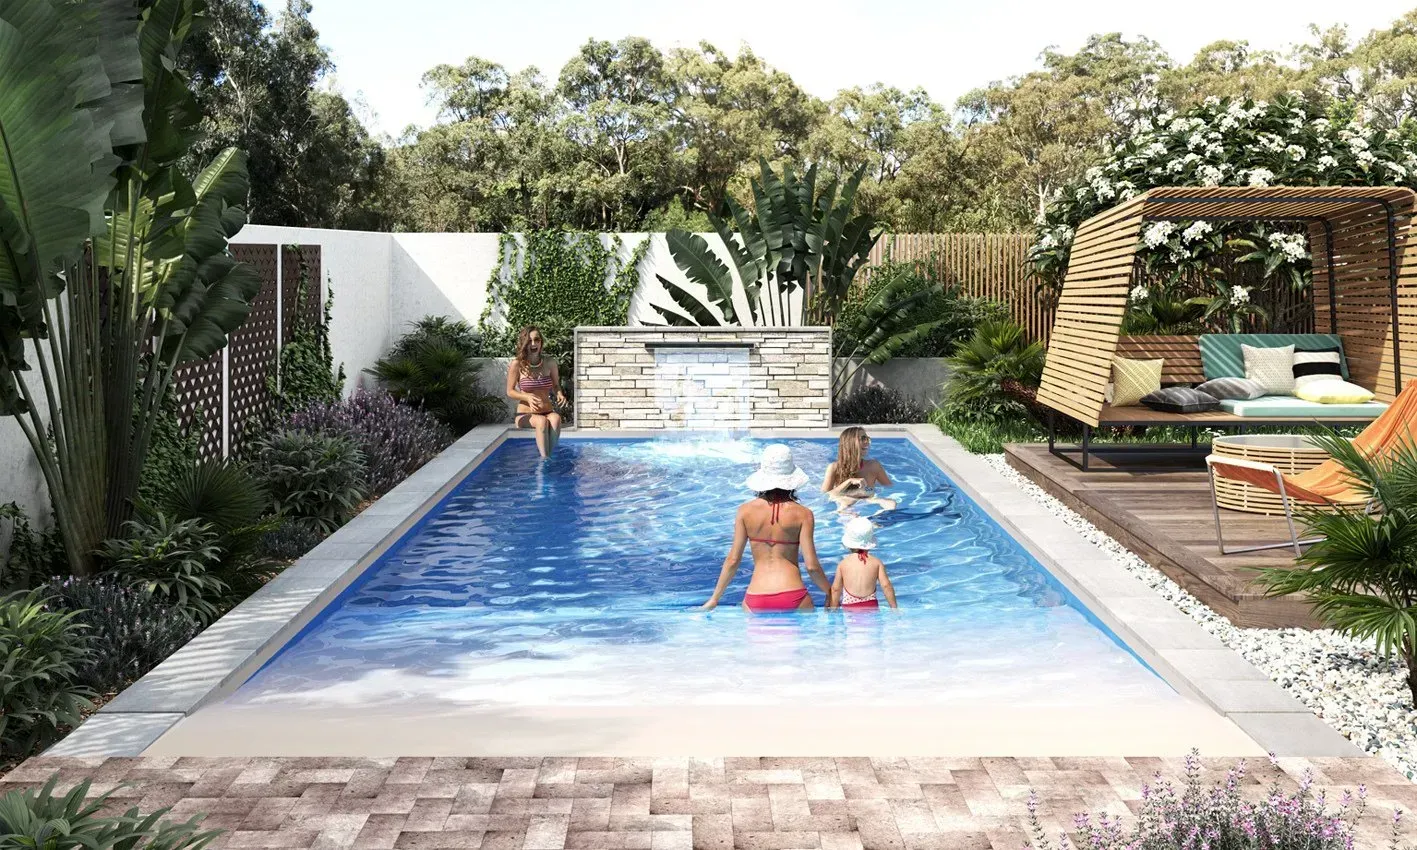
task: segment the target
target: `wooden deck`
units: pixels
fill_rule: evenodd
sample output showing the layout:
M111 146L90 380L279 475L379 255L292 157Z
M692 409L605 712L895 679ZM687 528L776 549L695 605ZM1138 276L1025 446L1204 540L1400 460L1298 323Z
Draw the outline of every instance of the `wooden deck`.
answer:
M1237 625L1247 627L1318 627L1308 604L1294 597L1266 598L1251 586L1252 568L1263 566L1285 566L1293 563L1290 549L1222 556L1217 549L1208 480L1203 468L1164 473L1084 472L1050 454L1044 444L1012 444L1004 449L1010 465ZM1239 545L1280 541L1288 538L1283 518L1227 511L1222 513L1228 543ZM1093 456L1095 470L1114 465L1102 456ZM1135 456L1115 461L1119 467L1144 460Z

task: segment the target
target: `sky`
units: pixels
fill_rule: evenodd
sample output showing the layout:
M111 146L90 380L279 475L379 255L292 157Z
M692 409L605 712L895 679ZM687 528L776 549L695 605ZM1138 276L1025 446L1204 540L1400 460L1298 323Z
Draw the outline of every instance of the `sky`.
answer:
M1247 40L1255 49L1282 49L1308 38L1308 25L1344 24L1355 38L1387 25L1417 4L1417 0L1366 0L1336 4L1311 0L1190 0L1158 3L1151 0L969 2L914 0L816 0L800 3L724 0L694 3L634 0L401 0L314 0L312 19L337 66L332 84L357 104L372 131L397 136L409 124L428 125L435 117L419 84L423 72L440 63L458 64L472 54L517 70L534 64L551 79L588 38L616 40L631 34L648 38L662 50L707 41L732 53L745 43L770 64L788 73L809 93L828 99L842 88L879 82L905 89L923 87L938 103L949 104L971 89L1037 68L1040 51L1051 46L1073 53L1092 32L1121 32L1128 37L1145 35L1159 42L1175 60L1187 61L1200 47L1219 39Z

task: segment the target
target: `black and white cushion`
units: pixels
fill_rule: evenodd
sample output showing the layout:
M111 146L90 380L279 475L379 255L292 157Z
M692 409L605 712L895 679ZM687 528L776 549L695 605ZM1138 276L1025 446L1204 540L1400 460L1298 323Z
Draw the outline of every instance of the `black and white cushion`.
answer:
M1313 350L1295 350L1294 355L1293 375L1296 388L1317 380L1342 380L1341 351L1337 347Z
M1260 397L1266 394L1265 388L1256 382L1242 377L1220 377L1205 382L1195 387L1196 390L1219 399L1252 400Z
M1143 397L1140 402L1149 408L1165 412L1182 413L1202 412L1218 408L1220 403L1217 398L1199 390L1183 387L1161 388Z

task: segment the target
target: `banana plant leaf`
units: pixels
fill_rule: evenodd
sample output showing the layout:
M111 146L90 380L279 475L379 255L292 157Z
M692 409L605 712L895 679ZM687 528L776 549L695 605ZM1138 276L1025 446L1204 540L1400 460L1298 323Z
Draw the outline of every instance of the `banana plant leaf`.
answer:
M656 275L664 288L679 307L693 319L693 323L681 322L684 317L653 304L650 305L672 325L689 324L696 324L700 326L720 326L725 324L717 318L709 307L692 294L676 283L670 281L661 276Z
M681 230L671 230L666 235L667 244L676 263L692 283L700 284L706 288L710 302L722 311L726 323L734 323L736 318L732 300L734 284L731 272L701 236ZM666 281L660 278L677 302L683 304L675 293L680 292L689 296L679 285Z

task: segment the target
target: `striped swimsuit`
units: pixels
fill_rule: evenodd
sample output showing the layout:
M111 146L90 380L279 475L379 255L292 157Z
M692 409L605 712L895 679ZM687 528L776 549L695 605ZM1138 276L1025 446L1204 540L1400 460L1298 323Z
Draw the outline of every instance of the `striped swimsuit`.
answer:
M548 391L553 388L553 379L548 373L540 376L534 376L528 375L521 377L518 386L519 390L523 392L533 392Z

